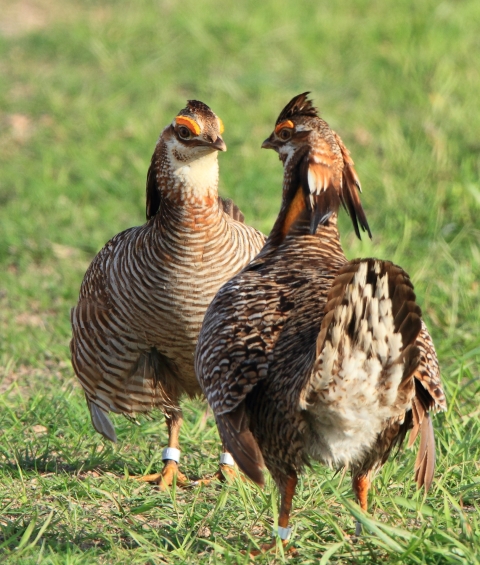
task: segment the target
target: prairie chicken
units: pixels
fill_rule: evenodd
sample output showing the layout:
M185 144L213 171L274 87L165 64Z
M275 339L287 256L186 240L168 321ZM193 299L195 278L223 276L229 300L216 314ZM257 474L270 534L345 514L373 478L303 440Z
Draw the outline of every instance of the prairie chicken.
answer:
M340 241L336 218L341 203L348 211L358 237L361 228L371 234L357 191L361 187L350 156L338 135L321 119L305 93L294 98L279 115L274 131L261 147L275 149L284 165L283 199L280 213L262 251L250 264L220 289L207 311L199 338L196 356L197 375L215 415L221 438L241 469L260 486L264 481L262 468L265 463L281 493L278 535L285 544L290 534L289 516L298 475L311 458L335 468L350 467L354 491L361 508L367 510L367 495L373 473L384 464L394 445L400 446L409 428L411 445L420 432L421 440L415 467L417 486L429 487L433 477L435 457L434 437L429 412L446 408L434 346L423 322L408 274L390 262L374 259L346 260Z
M182 393L192 397L201 393L194 369L194 350L206 308L220 286L247 264L261 248L265 238L261 233L243 223L243 215L233 203L218 196L218 151L226 151L226 146L221 136L223 127L219 118L202 102L189 100L187 105L163 131L155 147L147 177L146 190L146 225L128 229L112 238L93 260L83 280L78 303L71 311L73 337L70 344L73 367L85 391L94 429L115 443L116 433L108 415L110 411L127 415L147 412L154 408L162 410L166 418L169 438L168 447L163 452L164 468L162 473L144 478L164 486L170 484L177 473L180 453L178 437L182 419L179 401ZM228 463L228 453L220 461ZM180 473L179 482L186 480Z

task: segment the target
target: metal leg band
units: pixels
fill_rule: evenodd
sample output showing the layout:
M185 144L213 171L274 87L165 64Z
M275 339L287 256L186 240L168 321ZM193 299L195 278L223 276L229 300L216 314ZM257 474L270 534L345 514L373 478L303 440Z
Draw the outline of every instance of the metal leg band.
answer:
M181 453L179 449L170 447L168 447L163 450L162 455L162 460L171 460L176 462L177 463L179 462Z
M277 532L273 531L273 536L278 535L279 538L283 540L287 540L291 537L292 527L284 527L278 526Z
M356 521L355 524L355 536L357 536L358 537L362 535L362 524L358 521Z
M225 465L232 466L232 467L236 464L234 460L230 453L226 452L223 452L220 456L220 465Z

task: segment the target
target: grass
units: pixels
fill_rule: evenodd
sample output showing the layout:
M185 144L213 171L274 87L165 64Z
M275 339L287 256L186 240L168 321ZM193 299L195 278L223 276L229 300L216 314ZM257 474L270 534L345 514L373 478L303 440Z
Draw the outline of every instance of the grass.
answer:
M116 417L119 446L106 445L91 427L84 400L69 363L69 309L75 302L83 274L95 253L116 232L144 221L144 180L157 135L189 98L205 100L223 119L228 152L220 157L222 193L236 199L250 223L268 233L278 210L282 169L273 153L258 150L281 108L295 94L310 89L324 118L339 132L352 153L364 188L363 201L374 236L373 241L356 242L347 218L342 218L343 242L349 256L375 256L392 259L411 273L424 314L437 346L449 408L434 420L437 442L437 477L427 497L415 491L413 480L414 453L405 451L386 465L374 486L362 541L352 542L355 509L348 480L316 466L301 479L292 520L299 557L283 556L282 551L258 558L257 562L392 564L480 563L480 434L479 405L480 158L478 97L480 78L478 65L480 4L475 0L434 2L355 0L349 3L310 0L231 3L154 1L3 0L0 27L0 441L0 560L6 563L249 563L242 550L268 538L278 502L271 481L262 492L247 483L161 493L127 478L158 467L167 432L159 415L136 426ZM191 476L215 471L219 439L211 418L205 423L203 402L185 403L186 424L182 430L183 468Z

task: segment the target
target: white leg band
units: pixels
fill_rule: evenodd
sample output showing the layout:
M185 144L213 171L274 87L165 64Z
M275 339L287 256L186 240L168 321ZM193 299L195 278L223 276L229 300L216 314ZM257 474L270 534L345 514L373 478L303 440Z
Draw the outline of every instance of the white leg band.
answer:
M179 461L180 457L180 453L181 453L179 449L170 447L167 447L163 450L162 455L162 459L163 461L167 460L171 460L176 462L177 464Z
M358 537L362 535L362 526L361 522L357 521L355 523L355 536Z
M220 456L220 465L225 465L232 466L232 467L236 464L234 460L230 453L226 452L223 452Z
M277 532L275 532L275 530L272 532L274 536L278 535L279 538L283 540L287 540L291 537L292 527L284 527L278 526Z

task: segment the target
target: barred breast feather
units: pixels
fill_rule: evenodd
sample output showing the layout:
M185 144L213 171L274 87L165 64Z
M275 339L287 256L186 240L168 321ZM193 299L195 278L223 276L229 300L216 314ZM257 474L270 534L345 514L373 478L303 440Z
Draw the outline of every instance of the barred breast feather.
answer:
M261 234L226 216L223 210L216 209L217 222L203 214L197 218L167 217L159 230L155 218L142 227L129 229L113 238L97 256L87 272L81 288L79 301L71 316L74 335L72 342L72 357L75 369L90 400L103 410L130 414L148 411L155 407L162 408L176 402L182 391L192 396L200 392L193 368L194 349L204 314L209 302L223 282L238 271L256 254L263 240ZM190 230L192 223L197 229Z

